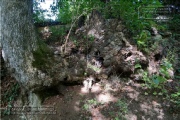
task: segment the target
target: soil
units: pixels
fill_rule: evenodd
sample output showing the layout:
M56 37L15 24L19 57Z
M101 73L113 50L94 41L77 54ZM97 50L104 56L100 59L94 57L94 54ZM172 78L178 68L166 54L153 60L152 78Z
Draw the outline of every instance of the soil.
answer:
M114 81L108 80L107 81L94 84L91 91L86 90L83 86L70 86L66 87L66 93L63 95L65 96L57 95L49 98L44 101L43 105L54 106L57 113L55 115L51 115L41 116L41 119L54 120L114 120L115 118L133 120L171 120L169 119L178 120L180 117L180 112L176 112L171 110L171 109L168 105L167 101L162 99L163 97L148 95L146 96L142 90L141 85L137 83L130 83L128 86L127 83L123 82L119 78L119 82L114 83ZM126 102L127 108L127 113L123 114L124 112L121 107L124 105L117 107L118 100ZM88 105L88 108L85 108L85 105ZM95 101L91 103L88 101ZM120 115L122 111L122 115Z
M38 115L36 119L39 120L126 120L124 119L131 120L179 120L180 116L180 111L173 111L166 100L163 100L163 97L156 96L150 95L145 95L145 90L142 89L141 84L132 82L133 81L125 82L125 78L119 78L115 76L116 78L101 81L97 83L93 84L92 89L88 91L83 85L69 86L63 86L62 93L45 99L41 107L50 107L50 109L47 109L46 115ZM12 119L17 120L21 119L17 116L10 115L3 118L2 120L10 120ZM49 110L52 112L48 114Z

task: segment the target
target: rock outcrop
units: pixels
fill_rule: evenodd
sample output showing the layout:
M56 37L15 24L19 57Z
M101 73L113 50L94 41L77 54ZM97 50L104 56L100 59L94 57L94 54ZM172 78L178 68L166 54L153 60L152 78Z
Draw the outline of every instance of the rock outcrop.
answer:
M78 40L74 41L70 38L67 44L67 50L66 54L62 54L62 51L63 45L57 48L53 49L55 52L55 61L51 70L50 74L53 78L55 84L59 83L72 84L81 84L86 77L93 76L95 80L107 79L110 75L114 73L126 76L130 76L135 70L134 65L139 64L144 67L148 65L148 59L144 56L142 52L138 51L134 45L131 45L129 38L125 37L128 36L125 34L127 30L120 20L114 19L104 19L100 12L95 10L89 15L89 19L87 19L85 25L80 28L75 32L74 37Z

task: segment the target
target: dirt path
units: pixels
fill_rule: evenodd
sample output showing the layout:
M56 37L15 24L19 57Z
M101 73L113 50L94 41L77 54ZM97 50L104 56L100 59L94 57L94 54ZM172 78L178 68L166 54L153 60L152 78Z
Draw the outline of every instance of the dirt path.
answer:
M180 112L174 112L168 107L168 103L164 100L160 99L158 96L144 95L144 91L142 91L140 84L134 83L130 83L128 84L124 82L120 81L106 81L94 84L91 91L89 91L82 86L71 86L65 87L64 95L57 95L49 98L44 101L43 105L47 105L54 106L57 113L54 115L39 116L39 120L126 120L124 119L131 120L179 120L180 116Z

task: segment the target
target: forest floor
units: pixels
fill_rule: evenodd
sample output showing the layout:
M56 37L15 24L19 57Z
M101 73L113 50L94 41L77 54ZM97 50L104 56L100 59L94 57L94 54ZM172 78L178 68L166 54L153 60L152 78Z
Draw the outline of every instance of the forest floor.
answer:
M94 83L91 90L87 89L82 85L68 86L61 86L61 94L57 94L49 97L44 100L42 106L48 106L53 107L53 111L56 112L52 114L40 115L36 116L38 120L126 120L124 119L131 120L179 120L180 116L180 111L177 109L173 109L176 107L171 106L169 102L162 96L154 95L150 94L146 94L147 90L143 88L141 84L134 82L128 78L121 78L121 76L114 75L109 78L102 80L96 83ZM11 88L17 84L12 77L5 76L1 82L2 87L1 90L3 94L10 90L9 88ZM11 115L7 115L2 118L2 120L20 120L19 116ZM15 103L19 101L15 101L20 90L15 90L15 96L10 96L14 99L10 101ZM8 105L7 103L3 103L3 106Z
M142 86L142 84L132 80L128 77L123 77L120 75L113 74L109 78L101 80L93 84L92 88L91 90L87 89L82 85L68 86L61 86L61 94L55 95L45 99L43 103L44 106L54 106L54 109L57 113L53 115L39 116L42 120L46 119L47 120L179 120L180 116L180 110L168 100L166 95L161 95L153 94L155 90L149 90ZM169 84L172 84L172 89L168 88L169 92L175 90L177 80ZM160 63L151 63L155 65ZM153 57L152 55L148 57ZM179 44L173 45L175 46Z
M116 75L111 75L109 78L101 80L93 84L91 89L87 89L82 85L74 85L68 86L62 85L60 86L61 92L55 95L47 97L43 102L41 106L48 106L54 109L49 111L54 113L45 112L48 114L37 115L36 118L38 120L127 120L179 120L180 116L180 110L178 109L167 100L165 96L161 95L153 95L153 91L151 95L146 93L151 93L148 89L143 88L141 83L135 82L129 78L124 78L120 76ZM3 96L1 107L2 108L11 104L16 104L19 102L18 97L19 91L17 83L13 78L8 75L1 75L2 80L1 81L1 93ZM2 120L19 120L21 115L7 115L2 118ZM28 119L29 115L25 115L24 119ZM9 114L7 110L5 114ZM2 69L3 62L1 66ZM0 114L3 115L4 113Z
M156 96L152 95L145 95L145 90L142 89L141 84L129 81L129 83L124 82L123 78L120 78L114 75L113 80L105 80L98 82L100 83L95 83L90 91L86 89L82 86L71 86L65 87L64 92L65 92L64 96L60 95L55 96L47 98L42 105L53 105L57 113L58 114L54 115L40 116L44 119L45 118L48 120L126 120L124 119L131 120L172 120L170 119L177 120L180 118L180 111L174 110L169 106L168 101L163 99L163 97Z
M56 113L43 115L38 115L37 120L126 120L124 119L131 120L179 120L180 116L180 111L173 109L173 107L169 105L168 101L159 96L151 95L145 95L145 90L142 89L141 84L137 83L134 83L130 80L129 83L124 82L126 78L119 78L118 76L114 76L113 80L104 80L94 84L92 87L91 91L88 90L81 85L71 86L62 86L64 94L59 94L46 98L42 105L42 106L46 106L53 107L53 111ZM9 115L2 118L2 120L20 120L19 116Z

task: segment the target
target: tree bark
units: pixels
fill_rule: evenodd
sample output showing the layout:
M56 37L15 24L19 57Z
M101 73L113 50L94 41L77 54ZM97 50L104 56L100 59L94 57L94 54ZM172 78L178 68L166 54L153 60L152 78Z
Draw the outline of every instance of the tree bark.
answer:
M32 17L32 0L9 0L11 1L5 0L0 0L1 15L0 18L1 31L0 32L1 38L1 42L2 54L5 62L11 73L19 83L20 83L28 89L33 89L33 87L39 85L38 87L40 87L42 83L42 79L38 77L37 73L39 73L37 69L33 67L32 62L34 61L33 52L37 50L38 49L37 38L34 27Z

